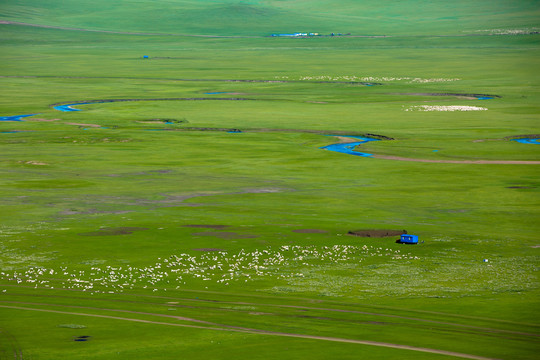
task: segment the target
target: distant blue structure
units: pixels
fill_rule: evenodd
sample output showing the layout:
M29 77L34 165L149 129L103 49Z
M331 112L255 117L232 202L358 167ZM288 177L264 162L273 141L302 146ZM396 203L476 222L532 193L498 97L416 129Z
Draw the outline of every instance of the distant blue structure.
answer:
M418 236L416 235L403 234L398 242L404 244L418 244Z
M143 55L143 59L147 59L150 57L147 55Z

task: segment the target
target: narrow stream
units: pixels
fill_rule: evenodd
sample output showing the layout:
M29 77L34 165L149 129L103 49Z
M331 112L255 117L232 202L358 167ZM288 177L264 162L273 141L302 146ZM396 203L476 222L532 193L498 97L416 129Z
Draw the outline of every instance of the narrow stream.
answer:
M352 138L362 140L357 142L340 143L333 144L326 146L320 148L323 149L336 152L365 157L370 157L374 154L359 152L354 150L358 145L369 142L374 141L380 141L377 139L372 138L357 136L340 136L343 137ZM337 136L335 135L328 135L331 136Z

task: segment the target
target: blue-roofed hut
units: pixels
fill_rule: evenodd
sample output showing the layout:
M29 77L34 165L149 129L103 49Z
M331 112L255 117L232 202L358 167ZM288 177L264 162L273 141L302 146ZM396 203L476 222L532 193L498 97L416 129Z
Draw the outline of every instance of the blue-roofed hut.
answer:
M399 242L399 243L406 244L418 244L418 237L417 235L403 234L400 239Z

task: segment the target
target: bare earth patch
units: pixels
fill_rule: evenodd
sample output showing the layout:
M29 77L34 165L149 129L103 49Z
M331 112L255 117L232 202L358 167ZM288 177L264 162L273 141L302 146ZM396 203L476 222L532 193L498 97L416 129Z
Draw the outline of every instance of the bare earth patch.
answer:
M526 138L540 138L540 134L520 134L522 135L518 135L508 136L503 139L509 140L512 140Z
M227 225L211 225L205 224L201 225L195 224L190 224L186 225L183 225L183 227L199 228L203 228L218 229L216 230L223 229L230 227Z
M474 143L478 143L492 141L502 141L505 139L479 139L471 141Z
M340 136L334 136L338 139L338 143L349 143L358 142L358 139L356 138Z
M21 163L31 165L41 165L39 166L49 165L48 163L36 161L19 161L19 163Z
M241 239L256 238L259 236L255 235L245 234L241 234L234 232L209 232L211 231L207 232L192 233L193 236L213 236L218 237L224 239Z
M29 122L33 121L42 122L49 122L61 120L56 118L55 119L51 119L37 118L29 118L31 119L27 119L26 121L31 121Z
M513 160L443 160L427 159L407 158L395 156L379 155L373 155L370 157L374 158L390 160L407 161L414 162L437 163L467 164L522 164L526 165L533 164L540 164L540 161Z
M93 124L74 123L65 123L68 125L82 126L86 127L99 128L101 127L101 125Z
M350 235L362 237L382 237L399 236L403 234L407 234L407 230L381 230L366 229L362 230L349 231L347 235Z
M147 229L149 228L135 227L118 227L114 228L102 228L97 231L84 233L80 233L77 235L86 236L103 236L120 235L124 235L131 234L135 231L149 230Z

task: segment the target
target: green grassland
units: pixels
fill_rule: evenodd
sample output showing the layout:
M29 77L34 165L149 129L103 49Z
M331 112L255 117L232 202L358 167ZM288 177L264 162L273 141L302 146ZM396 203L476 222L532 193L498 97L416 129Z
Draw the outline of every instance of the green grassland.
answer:
M26 22L54 26L85 28L94 30L125 31L156 33L260 36L269 33L289 33L302 30L291 29L291 25L302 28L307 32L330 33L355 33L359 35L394 35L455 34L457 30L464 33L481 30L498 29L534 27L538 25L534 16L538 14L538 0L524 0L516 3L500 0L490 2L482 1L474 2L459 0L450 3L424 0L399 2L384 0L376 3L351 0L336 1L276 0L225 1L221 0L176 0L159 2L139 1L135 2L123 0L114 2L98 0L90 4L74 0L67 1L45 0L38 2L32 0L8 1L1 9L4 20Z
M36 114L18 121L0 121L0 359L273 359L443 359L460 358L532 359L539 350L538 224L539 146L510 139L539 133L540 94L538 1L507 2L359 1L93 1L4 1L0 6L0 116ZM394 139L363 143L357 150L376 155L370 159L320 149L339 140L336 136L375 134ZM396 237L366 238L347 235L357 229L405 229L424 242L413 247L394 243ZM348 36L273 39L269 34L297 32L352 33ZM486 109L475 111L420 111L422 106L469 106ZM80 103L72 113L55 110L53 105ZM398 161L389 157L441 162ZM383 38L355 37L364 35L390 35ZM72 341L79 336L89 336L88 341ZM505 165L499 161L531 161ZM465 161L493 161L484 165Z

